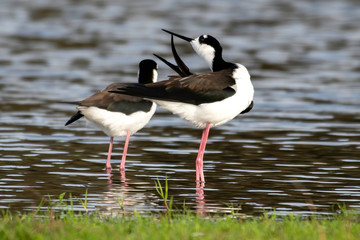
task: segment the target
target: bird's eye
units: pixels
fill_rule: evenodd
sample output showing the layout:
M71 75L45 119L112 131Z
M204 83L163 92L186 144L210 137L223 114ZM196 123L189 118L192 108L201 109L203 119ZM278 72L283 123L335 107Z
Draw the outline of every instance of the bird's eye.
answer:
M203 43L205 38L204 39L204 35L201 35L199 38L199 42L202 43Z
M201 35L199 38L199 42L202 43L204 43L208 37L208 35Z

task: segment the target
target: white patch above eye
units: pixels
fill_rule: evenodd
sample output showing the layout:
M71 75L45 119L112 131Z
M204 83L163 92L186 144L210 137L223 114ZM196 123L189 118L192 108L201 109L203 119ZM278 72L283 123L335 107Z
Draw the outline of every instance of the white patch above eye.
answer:
M204 38L208 38L208 35L203 35Z

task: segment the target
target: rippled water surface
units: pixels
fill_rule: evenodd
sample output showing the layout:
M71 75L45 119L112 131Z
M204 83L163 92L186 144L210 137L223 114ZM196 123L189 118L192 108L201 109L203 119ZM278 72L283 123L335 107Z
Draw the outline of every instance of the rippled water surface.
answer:
M0 208L23 211L36 208L44 196L56 199L64 191L83 199L87 189L89 209L111 213L122 211L119 202L122 198L125 211L138 211L155 212L165 209L156 191L154 181L158 178L163 180L167 175L170 193L179 209L184 205L202 213L231 211L230 206L235 206L240 213L254 214L273 209L280 213L330 213L338 203L360 209L360 3L354 0L332 1L288 1L276 0L236 1L209 1L202 3L191 1L96 1L5 0L0 3ZM195 159L202 131L162 109L158 109L152 120L143 130L131 137L126 166L126 180L122 179L118 169L121 157L124 140L117 137L112 162L113 169L110 174L104 170L109 139L101 132L91 127L83 119L65 128L64 124L75 111L75 106L58 103L83 99L113 82L135 82L139 60L152 57L153 52L171 59L170 38L161 28L167 29L192 37L205 33L217 37L223 45L225 59L244 64L250 72L255 89L255 106L251 112L240 116L224 125L211 129L205 156L204 169L207 182L204 188L195 188ZM195 73L208 72L206 63L197 56L186 42L176 40L179 53ZM160 79L164 79L172 72L163 64L159 64Z

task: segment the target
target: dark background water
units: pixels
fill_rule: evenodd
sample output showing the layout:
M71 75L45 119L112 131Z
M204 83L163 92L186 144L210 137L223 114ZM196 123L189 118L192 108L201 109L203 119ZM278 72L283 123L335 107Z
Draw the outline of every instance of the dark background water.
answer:
M279 213L329 213L339 203L358 210L360 205L360 3L354 0L285 1L279 0L233 1L177 1L173 0L153 1L99 1L1 0L0 8L0 208L22 211L36 208L44 196L55 198L64 191L83 199L87 188L89 209L111 213L121 211L118 201L122 199L125 211L158 211L164 208L155 188L154 180L168 178L169 192L178 207L186 206L201 212L230 212L233 205L241 213L252 214L274 209ZM112 164L113 170L110 176L104 169L109 139L101 132L90 127L83 120L64 128L64 124L75 111L75 106L60 104L56 102L81 100L113 82L134 82L139 61L156 53L170 59L170 38L161 27L191 37L209 33L219 39L224 48L224 56L227 60L241 63L249 69L255 89L255 108L249 113L238 117L224 125L211 129L205 156L204 168L207 181L203 193L195 187L195 159L202 131L162 109L158 109L152 120L143 130L131 137L126 167L126 181L122 181L118 171L124 139L116 138ZM186 42L176 40L179 53L195 73L209 71L205 62L200 59ZM163 64L159 64L159 79L164 79L172 72Z

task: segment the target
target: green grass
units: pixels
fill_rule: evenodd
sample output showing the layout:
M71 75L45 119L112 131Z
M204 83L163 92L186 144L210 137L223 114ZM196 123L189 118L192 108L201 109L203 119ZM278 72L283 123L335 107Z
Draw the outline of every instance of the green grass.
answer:
M168 185L167 176L165 179L165 184L164 188L163 188L159 179L156 180L155 183L156 190L158 194L163 200L166 210L167 213L170 218L172 213L173 198L171 196L170 203L168 203Z
M239 219L228 216L214 216L209 218L201 217L191 213L174 214L170 217L166 215L142 215L134 213L132 216L104 217L98 214L58 214L51 211L40 215L28 214L21 216L5 213L0 220L0 239L116 239L237 239L300 239L305 240L322 239L360 239L360 216L354 213L343 213L331 219L316 220L316 218L300 219L300 217L289 216L280 218L273 215L269 217L265 215L259 218L247 219Z
M189 210L177 211L172 210L172 198L168 200L168 186L165 178L164 189L158 179L155 184L157 192L164 202L164 213L154 214L140 214L135 212L131 214L125 212L112 216L105 216L98 212L89 212L87 204L87 191L83 200L68 194L60 194L57 200L44 199L35 211L21 214L15 214L8 211L0 212L0 239L14 240L43 239L122 239L177 239L249 239L253 240L262 239L285 239L318 240L339 239L360 239L360 215L356 212L342 209L341 213L330 216L325 216L320 219L316 216L310 217L287 215L289 216L277 216L275 212L265 212L262 217L242 218L234 211L228 215L199 216ZM119 197L119 205L122 210L124 198ZM82 209L74 211L75 206L79 206L79 202Z

